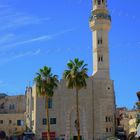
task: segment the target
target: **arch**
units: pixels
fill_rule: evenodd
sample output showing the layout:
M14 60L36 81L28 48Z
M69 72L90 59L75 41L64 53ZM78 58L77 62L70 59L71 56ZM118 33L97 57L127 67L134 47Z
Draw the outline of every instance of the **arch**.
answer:
M98 62L103 62L103 55L99 55L98 58Z
M101 44L103 44L103 40L101 36L101 41L100 39Z
M101 0L97 0L98 3L96 4L101 5Z
M69 140L70 139L72 135L70 134L74 134L74 130L72 125L71 125L74 120L75 120L73 116L74 116L74 111L76 114L76 106L72 106L72 108L68 111L66 113L66 127L65 140ZM83 109L80 107L79 106L79 111L81 115L79 115L83 117L80 117L81 122L80 123L80 128L82 128L81 131L81 133L84 139L88 139L88 134L86 126L87 122L86 124L86 116L85 109Z

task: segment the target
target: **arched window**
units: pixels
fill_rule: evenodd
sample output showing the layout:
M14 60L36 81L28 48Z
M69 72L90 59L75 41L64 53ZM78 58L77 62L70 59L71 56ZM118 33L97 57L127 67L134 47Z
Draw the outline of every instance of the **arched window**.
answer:
M98 5L101 5L101 0L98 0Z
M100 44L100 40L98 38L98 46Z
M106 132L108 132L108 128L106 128Z
M108 121L108 117L106 115L105 120L107 123Z
M98 62L100 62L100 55L98 58Z
M101 56L101 62L103 62L103 56Z
M53 102L51 97L50 99L49 97L48 102L48 108L51 109L52 109L53 103L51 102ZM45 98L45 109L46 107L46 103L47 103Z
M49 98L48 103L48 108L51 109L52 107L52 98Z
M98 46L100 43L100 46L103 42L102 37L98 37Z
M101 43L102 45L102 37L100 41Z
M98 62L103 62L103 55L99 55L98 58Z

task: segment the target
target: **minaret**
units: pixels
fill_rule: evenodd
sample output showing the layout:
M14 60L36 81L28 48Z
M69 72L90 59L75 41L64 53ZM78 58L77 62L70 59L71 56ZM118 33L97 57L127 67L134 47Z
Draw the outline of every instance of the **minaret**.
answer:
M105 79L110 79L109 57L108 40L108 33L110 29L111 18L108 11L107 7L107 3L106 0L94 0L93 5L92 14L90 20L90 28L92 29L93 39L93 62L94 70L93 74L96 78Z
M94 65L93 77L93 118L95 118L93 122L93 136L95 140L99 139L102 140L111 137L115 135L115 100L114 87L114 83L110 78L109 54L108 39L108 33L110 29L111 19L109 12L107 8L107 0L95 0L93 1L93 5L92 14L90 20L90 28L92 29L93 43L93 67Z

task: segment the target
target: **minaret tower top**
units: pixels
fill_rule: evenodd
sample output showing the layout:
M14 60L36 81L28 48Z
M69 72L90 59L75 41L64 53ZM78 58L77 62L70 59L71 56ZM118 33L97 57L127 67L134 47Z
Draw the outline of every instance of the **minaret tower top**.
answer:
M107 4L106 0L94 0L93 4L93 8L94 10L97 9L106 9L107 5Z
M95 27L99 27L100 25L100 29L102 28L103 30L104 26L104 24L107 28L108 31L110 29L111 17L109 14L109 12L107 6L107 0L93 0L93 4L92 13L90 21L90 26L93 31L95 30L93 29L99 30Z

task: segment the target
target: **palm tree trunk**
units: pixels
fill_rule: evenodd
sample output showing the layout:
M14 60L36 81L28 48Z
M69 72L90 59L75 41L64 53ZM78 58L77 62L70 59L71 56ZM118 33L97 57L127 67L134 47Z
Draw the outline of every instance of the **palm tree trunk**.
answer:
M79 100L78 93L78 89L76 87L76 104L77 118L77 128L78 136L78 140L80 140L80 122L79 109Z
M50 126L49 119L49 115L48 102L48 96L46 96L46 115L47 119L46 117L47 121L47 140L50 140Z

